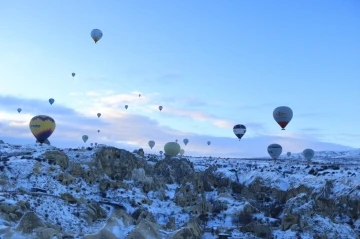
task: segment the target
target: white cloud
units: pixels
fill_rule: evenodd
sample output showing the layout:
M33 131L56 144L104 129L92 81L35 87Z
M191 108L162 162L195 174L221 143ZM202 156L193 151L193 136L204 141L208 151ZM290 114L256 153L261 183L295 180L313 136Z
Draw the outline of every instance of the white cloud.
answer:
M304 149L309 147L315 150L333 150L348 149L349 147L337 144L322 142L315 136L296 133L287 130L283 131L279 130L270 134L245 135L240 142L236 137L219 137L192 133L191 129L186 132L162 125L158 121L151 119L145 115L133 114L137 111L131 111L120 108L112 107L131 95L134 101L143 100L144 104L139 104L139 109L159 111L153 103L152 96L148 95L141 99L133 94L127 95L111 95L104 96L97 96L90 100L89 108L85 107L83 113L58 105L54 107L44 106L43 101L20 99L13 97L0 97L0 108L4 111L0 111L0 127L2 140L13 139L17 136L21 142L25 141L31 143L35 141L29 129L28 124L33 115L32 110L40 110L53 117L57 125L54 133L49 139L54 146L63 147L75 147L85 145L80 137L86 133L89 137L87 144L92 142L103 143L125 148L129 150L142 147L148 152L157 152L163 149L165 143L177 139L188 155L205 155L233 157L267 156L266 147L272 143L280 143L283 147L284 153L288 151L295 152L300 152ZM233 123L229 121L220 119L202 112L172 108L165 108L160 114L167 114L175 118L182 119L186 117L202 122L207 121L219 127L232 129ZM17 113L15 106L19 101L24 102L24 108L30 113L22 114ZM252 123L247 126L253 131L263 128L260 124ZM148 146L148 140L153 140L157 143L152 151ZM190 142L186 147L182 142L183 138L188 138ZM97 119L96 112L101 112L102 116ZM209 146L205 143L209 140L213 143ZM106 106L104 102L109 102L110 106ZM96 131L100 129L100 134Z

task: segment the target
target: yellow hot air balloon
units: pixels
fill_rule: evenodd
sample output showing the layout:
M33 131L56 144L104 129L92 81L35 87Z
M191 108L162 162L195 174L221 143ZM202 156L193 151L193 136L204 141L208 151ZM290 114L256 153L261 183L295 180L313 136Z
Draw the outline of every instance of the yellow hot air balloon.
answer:
M178 143L174 142L169 142L165 144L164 149L165 153L168 155L173 156L177 156L175 155L179 154L180 150L180 145Z
M40 115L33 117L30 122L29 126L32 133L35 137L41 144L43 143L51 136L55 129L56 125L54 119L48 116L44 115Z

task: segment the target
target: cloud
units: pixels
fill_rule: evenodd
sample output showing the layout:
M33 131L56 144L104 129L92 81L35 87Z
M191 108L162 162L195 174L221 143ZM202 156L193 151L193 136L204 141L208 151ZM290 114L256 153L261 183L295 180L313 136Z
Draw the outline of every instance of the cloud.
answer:
M248 134L248 132L240 142L234 134L230 137L221 137L191 133L178 130L165 126L145 115L134 114L122 108L111 108L130 96L108 95L103 97L95 98L91 103L91 108L85 108L82 113L55 103L52 107L48 102L35 99L22 99L11 96L0 96L0 122L1 139L7 142L35 143L35 139L29 130L28 123L35 113L31 111L41 111L53 117L57 125L54 133L49 139L54 146L61 147L76 147L88 144L92 142L102 143L129 150L142 147L148 153L158 153L166 142L178 139L186 155L201 156L244 157L267 156L266 147L272 143L282 144L284 153L290 151L294 153L299 152L306 148L311 148L316 151L325 150L347 150L352 148L344 145L326 142L322 142L317 138L308 134L296 133L285 131L269 134L260 134L263 125L256 123L250 123L246 124L249 131L259 130L258 134ZM219 119L214 116L198 111L165 108L164 112L175 117L189 117L199 121L209 121L219 127L232 128L234 122ZM101 107L102 115L99 119L96 115L96 108L92 105L95 101ZM19 103L23 103L24 113L18 114L16 109ZM86 133L89 137L87 144L83 143L80 137ZM148 145L148 140L155 140L156 146L151 150ZM186 147L182 142L183 138L188 138L190 142ZM148 103L153 100L148 96L141 100ZM212 142L211 146L206 145L207 140ZM142 99L130 99L135 102ZM100 133L96 132L100 128ZM104 106L105 102L109 105Z

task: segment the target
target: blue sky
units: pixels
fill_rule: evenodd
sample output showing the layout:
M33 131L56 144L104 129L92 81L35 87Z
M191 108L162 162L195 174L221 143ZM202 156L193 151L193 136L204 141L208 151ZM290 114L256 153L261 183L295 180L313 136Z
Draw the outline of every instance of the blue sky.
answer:
M6 141L27 143L35 141L28 127L29 119L38 114L46 114L53 117L57 123L57 128L49 139L55 147L84 146L81 137L84 133L90 136L88 142L104 143L131 150L142 146L150 152L158 152L166 142L186 138L191 140L185 148L185 154L192 155L239 157L267 156L266 148L271 142L283 145L283 152L300 152L307 147L316 150L339 150L358 147L360 129L356 126L360 119L357 107L359 99L360 59L360 2L355 0L253 1L144 1L44 1L2 1L0 9L0 24L2 31L0 42L1 57L0 62L0 137ZM272 118L272 109L285 104L293 109L294 117L284 132ZM247 132L240 143L232 132L233 125L241 123L247 126ZM96 27L103 31L103 38L95 45L89 33ZM153 140L157 143L152 151L147 145L148 140ZM53 105L48 104L49 97L56 99ZM19 115L16 110L19 106L24 110ZM160 104L164 107L163 112L156 109ZM98 120L96 112L102 112L102 117ZM125 104L129 104L129 110L124 109ZM213 143L209 146L205 143L209 140Z

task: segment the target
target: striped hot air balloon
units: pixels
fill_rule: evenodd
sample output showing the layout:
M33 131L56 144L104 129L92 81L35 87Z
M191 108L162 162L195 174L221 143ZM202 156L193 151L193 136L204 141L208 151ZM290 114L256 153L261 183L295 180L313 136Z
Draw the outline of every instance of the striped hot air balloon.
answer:
M51 136L55 129L56 125L54 119L48 116L44 115L39 115L32 118L29 125L31 131L34 136L41 144L45 142L45 140L49 138Z

